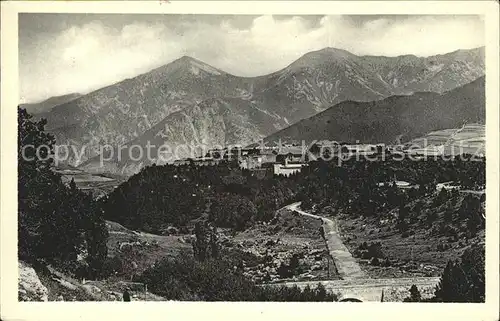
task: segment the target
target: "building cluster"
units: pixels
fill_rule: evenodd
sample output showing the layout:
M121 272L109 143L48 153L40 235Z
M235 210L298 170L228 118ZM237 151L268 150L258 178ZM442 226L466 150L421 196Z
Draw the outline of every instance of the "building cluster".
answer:
M191 164L199 166L204 166L215 165L221 162L233 161L238 163L240 168L245 169L287 176L301 171L302 167L307 166L308 162L322 158L327 160L334 156L342 155L349 157L358 155L363 156L373 155L383 149L384 145L377 145L355 144L357 145L340 144L329 141L321 141L309 146L301 146L293 144L285 144L273 147L238 147L209 150L203 157L176 160L173 165L184 165Z
M323 140L308 146L302 146L295 144L282 144L278 146L270 147L255 146L247 147L236 147L210 150L202 157L186 159L176 160L173 165L182 165L191 164L199 166L204 166L215 165L221 162L237 162L241 168L268 174L281 175L288 176L298 172L311 161L317 160L320 158L327 161L331 160L335 157L340 157L344 160L351 159L372 158L378 158L382 155L395 155L410 156L414 158L434 157L446 154L443 145L432 145L422 146L407 144L390 145L382 144L352 144L340 143L333 141Z
M297 146L285 146L280 148L268 147L262 148L258 147L226 148L224 149L210 150L205 156L191 159L183 159L174 161L174 165L184 165L191 164L199 166L215 165L221 162L233 161L238 163L240 168L245 169L287 176L300 171L302 167L307 165L308 159L306 155L307 151L303 152L302 148Z

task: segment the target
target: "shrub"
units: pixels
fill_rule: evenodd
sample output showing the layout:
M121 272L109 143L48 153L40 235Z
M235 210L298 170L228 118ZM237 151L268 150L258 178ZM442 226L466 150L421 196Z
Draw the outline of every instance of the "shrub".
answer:
M293 256L291 257L289 265L292 270L295 270L299 268L299 258L298 254L293 254Z
M293 276L293 272L289 265L286 264L282 262L278 268L277 271L278 275L282 278L289 278Z
M377 266L380 264L379 259L375 257L372 257L370 261L370 265Z
M296 287L283 287L257 286L238 271L233 269L225 260L219 260L209 259L202 262L195 261L191 258L184 257L180 259L167 258L158 262L152 267L148 269L135 280L146 284L151 292L170 300L179 300L228 301L336 301L336 296L327 292L323 286L319 285L315 288L306 288L302 291Z
M381 265L385 267L387 267L391 266L391 262L389 258L384 258L386 259L382 261Z
M382 250L382 246L380 242L371 243L363 242L363 243L359 245L357 249L354 252L355 256L360 257L363 259L369 259L374 257L377 258L382 258L386 257Z
M404 299L403 302L421 302L422 300L421 295L417 287L414 284L409 288L410 296Z

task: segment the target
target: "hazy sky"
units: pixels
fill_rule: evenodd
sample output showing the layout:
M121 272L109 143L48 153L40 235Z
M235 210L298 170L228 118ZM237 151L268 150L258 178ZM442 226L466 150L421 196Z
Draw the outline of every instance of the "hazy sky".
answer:
M360 55L380 55L393 56L405 54L425 56L484 46L484 24L481 16L284 16L157 15L44 14L19 14L20 102L36 102L50 97L74 92L85 93L137 75L172 61L184 55L189 55L235 75L254 76L273 72L286 66L307 52L328 47L341 48Z

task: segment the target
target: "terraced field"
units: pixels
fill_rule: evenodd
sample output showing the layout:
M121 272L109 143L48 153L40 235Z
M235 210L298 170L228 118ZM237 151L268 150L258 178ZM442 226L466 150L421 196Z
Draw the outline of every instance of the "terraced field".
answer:
M123 182L124 178L114 175L99 175L91 174L75 168L62 168L55 171L60 174L63 182L69 184L70 181L73 180L78 188L85 191L92 191L95 197L99 197L106 194L110 192L115 188L121 183Z
M444 155L457 155L462 153L466 153L476 155L484 155L485 151L485 125L481 124L467 124L460 128L445 129L431 132L424 136L411 141L410 144L414 146L418 146L422 148L441 147Z

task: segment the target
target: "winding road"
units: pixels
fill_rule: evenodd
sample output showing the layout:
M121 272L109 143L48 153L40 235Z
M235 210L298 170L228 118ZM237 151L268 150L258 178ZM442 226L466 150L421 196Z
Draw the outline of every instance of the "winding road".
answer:
M413 284L417 286L423 298L431 298L434 294L435 288L439 281L440 277L419 277L407 278L375 279L369 278L362 270L357 262L343 243L338 232L337 226L333 220L305 212L299 208L301 203L297 202L284 207L301 215L307 216L322 221L327 248L333 260L341 280L310 281L275 283L267 286L287 286L292 287L296 286L300 288L310 287L314 287L319 283L323 284L327 290L338 295L339 301L346 301L353 300L365 302L382 302L387 301L396 302L400 302L408 296L408 291Z
M367 279L367 275L362 270L357 262L343 243L338 232L338 229L334 221L327 218L305 212L299 208L301 202L297 202L284 207L299 214L320 220L323 222L323 229L328 250L333 260L339 275L343 280L362 279Z

